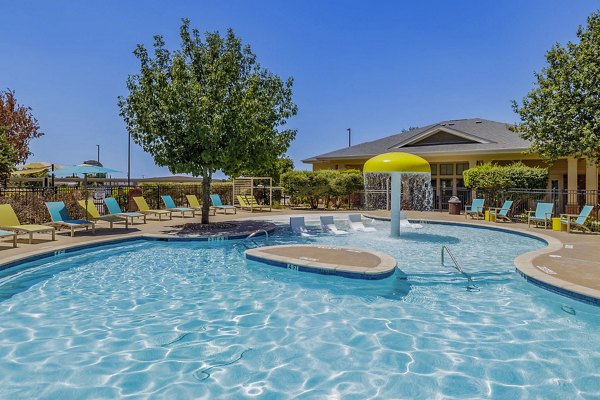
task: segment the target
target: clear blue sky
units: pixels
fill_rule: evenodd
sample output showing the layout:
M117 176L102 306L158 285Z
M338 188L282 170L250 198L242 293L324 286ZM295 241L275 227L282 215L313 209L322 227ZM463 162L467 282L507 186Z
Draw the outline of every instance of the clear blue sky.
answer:
M32 143L33 156L29 161L48 161L68 165L96 157L96 144L101 144L101 163L126 172L127 136L124 123L118 115L117 96L126 94L125 83L127 76L138 71L138 61L131 53L137 43L152 44L152 35L163 34L170 48L178 48L180 19L187 16L200 31L224 30L230 27L250 45L263 65L282 77L293 76L295 80L294 98L299 107L299 114L288 124L299 131L288 153L294 160L297 168L308 168L299 160L345 146L347 142L346 128L352 127L354 144L396 133L409 126L420 126L446 119L477 117L508 122L516 122L509 100L521 98L532 86L533 72L544 66L544 53L556 42L574 41L577 27L600 5L593 0L413 1L175 1L0 1L0 88L14 89L21 104L30 105L46 135ZM166 169L155 166L150 156L134 145L132 153L132 176L156 176L169 174Z

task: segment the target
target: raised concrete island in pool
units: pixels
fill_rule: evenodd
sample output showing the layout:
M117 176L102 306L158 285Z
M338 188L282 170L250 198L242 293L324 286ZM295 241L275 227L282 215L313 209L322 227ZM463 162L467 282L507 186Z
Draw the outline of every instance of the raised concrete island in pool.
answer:
M308 245L279 245L277 246L268 246L250 249L245 252L246 258L252 260L287 269L330 275L338 275L351 278L366 279L383 279L390 276L395 272L396 260L392 257L386 254L369 250L338 246Z

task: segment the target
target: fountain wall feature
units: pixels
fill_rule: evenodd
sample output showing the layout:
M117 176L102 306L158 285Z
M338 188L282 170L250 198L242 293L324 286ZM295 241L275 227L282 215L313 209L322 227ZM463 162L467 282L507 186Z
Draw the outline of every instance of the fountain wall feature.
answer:
M401 190L403 182L406 189L410 189L410 204L423 209L430 208L432 203L431 178L431 171L429 163L421 157L409 153L397 152L391 152L378 155L368 160L364 165L366 192L366 196L369 197L369 186L373 181L381 187L382 182L388 185L388 176L391 176L391 193L389 201L391 210L391 237L398 237L400 233L400 214L402 199ZM368 205L370 199L366 198Z

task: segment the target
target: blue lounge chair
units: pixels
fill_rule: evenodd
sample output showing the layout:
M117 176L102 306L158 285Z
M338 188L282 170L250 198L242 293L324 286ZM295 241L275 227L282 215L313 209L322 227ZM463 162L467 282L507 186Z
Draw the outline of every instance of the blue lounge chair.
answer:
M91 227L92 229L92 233L95 234L95 223L90 221L84 220L75 220L71 219L65 206L64 202L61 201L57 202L46 202L46 205L50 214L52 222L49 225L56 227L59 230L64 227L69 228L71 232L71 236L74 237L74 230L77 228L86 228L86 230Z
M162 195L161 197L163 202L165 205L166 209L173 212L180 212L182 217L185 217L185 213L188 212L192 214L192 217L195 217L195 210L192 208L181 207L177 207L172 198L170 195Z
M566 223L567 227L567 232L570 232L572 227L582 228L585 231L591 232L589 228L585 226L585 222L590 215L593 210L594 206L589 205L585 205L581 211L579 215L573 214L560 214L560 219L561 225Z
M532 222L537 225L542 222L544 223L544 229L546 229L549 222L551 222L553 211L554 203L548 203L538 202L535 211L531 210L527 212L528 214L528 227L530 227ZM533 215L531 214L536 213Z
M232 209L233 209L235 214L238 212L234 206L227 205L223 205L221 201L220 196L217 194L211 194L210 196L212 204L215 209L221 209L223 210L225 214L227 214L227 210Z
M133 218L143 218L143 223L146 224L146 214L135 212L122 212L122 211L116 199L111 197L112 198L105 198L104 201L109 213L113 215L121 216L126 218L131 219L131 223L133 226Z
M466 220L469 215L473 218L475 218L479 219L484 217L484 201L486 201L482 198L477 198L473 200L471 205L465 205L465 218Z
M512 200L506 200L502 206L503 207L497 208L491 208L490 211L490 215L494 217L494 221L496 222L500 222L498 221L503 220L507 222L511 222L510 218L508 217L508 213L509 213L512 206L513 202Z
M16 232L12 232L1 230L0 231L0 238L8 237L12 237L13 247L17 248L17 234Z

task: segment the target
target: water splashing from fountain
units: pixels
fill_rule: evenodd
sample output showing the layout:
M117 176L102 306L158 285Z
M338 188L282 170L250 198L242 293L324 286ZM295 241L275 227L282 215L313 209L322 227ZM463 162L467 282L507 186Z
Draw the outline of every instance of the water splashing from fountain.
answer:
M420 211L428 211L432 209L433 205L433 192L431 184L431 173L401 173L402 184L401 187L402 209ZM368 209L389 209L391 202L390 183L391 177L391 173L373 172L364 172L365 192L365 207Z

